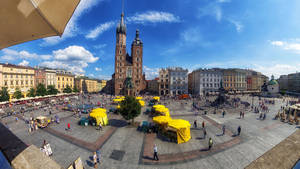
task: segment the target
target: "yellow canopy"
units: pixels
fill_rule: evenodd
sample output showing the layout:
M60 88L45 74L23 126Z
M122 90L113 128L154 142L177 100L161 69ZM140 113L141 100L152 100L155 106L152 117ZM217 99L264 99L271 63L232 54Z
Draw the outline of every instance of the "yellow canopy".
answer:
M191 139L190 130L190 126L191 126L189 122L185 120L181 119L173 119L167 122L168 127L170 127L176 130L177 136L177 142L178 144L186 142L190 140Z
M167 116L155 116L157 117L153 117L153 122L157 123L158 124L167 124L168 122L168 121L172 120L171 117Z
M125 96L116 96L117 99L125 99Z
M153 105L154 110L156 108L162 107L166 107L163 105L158 105L160 104L156 105Z
M142 107L145 106L145 102L143 100L139 100L139 102Z
M160 97L156 96L152 98L155 99L153 100L160 101Z
M159 107L154 109L156 110L154 111L161 113L161 114L166 116L170 116L169 111L169 109L165 107Z
M125 99L117 98L112 100L114 101L112 102L120 102L124 100Z
M144 98L140 97L136 97L137 100L142 100Z
M91 113L90 112L90 117L94 118L96 121L96 122L98 126L100 122L102 126L103 124L103 126L108 124L108 120L106 112L106 109L100 108L96 108L98 109L93 109Z
M51 36L60 36L62 35L67 24L80 1L81 0L2 0L0 3L0 49L28 41Z

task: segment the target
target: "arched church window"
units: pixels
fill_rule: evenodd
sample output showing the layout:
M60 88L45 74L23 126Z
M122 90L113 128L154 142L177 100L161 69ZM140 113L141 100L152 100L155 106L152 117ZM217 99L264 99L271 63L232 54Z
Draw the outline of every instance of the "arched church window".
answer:
M139 55L139 49L137 49L136 54Z
M119 53L122 54L122 51L120 49Z

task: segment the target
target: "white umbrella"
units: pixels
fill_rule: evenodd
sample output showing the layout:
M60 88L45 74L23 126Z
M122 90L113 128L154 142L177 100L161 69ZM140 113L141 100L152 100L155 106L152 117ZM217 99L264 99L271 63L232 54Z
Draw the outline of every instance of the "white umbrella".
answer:
M80 1L81 0L0 0L0 49L28 41L51 36L60 36L63 34L65 27L72 15Z

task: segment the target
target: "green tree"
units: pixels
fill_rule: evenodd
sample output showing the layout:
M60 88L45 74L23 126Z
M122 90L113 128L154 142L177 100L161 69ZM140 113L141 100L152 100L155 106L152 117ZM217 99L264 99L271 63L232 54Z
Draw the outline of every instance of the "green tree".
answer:
M35 89L33 88L32 87L29 91L28 97L35 97Z
M47 87L47 94L50 95L55 95L59 92L58 91L55 87L54 85L50 85L48 86Z
M67 84L66 88L63 89L63 93L72 93L72 88L68 85Z
M0 92L0 100L1 102L5 101L9 101L9 96L8 91L6 87L2 87L2 90Z
M128 120L132 120L132 125L134 121L134 118L141 114L141 106L139 102L135 98L135 97L130 96L126 96L126 98L121 102L119 112L122 116L124 119Z
M47 91L44 84L39 83L36 88L36 96L43 96L47 95Z
M16 88L16 90L13 95L14 98L19 99L23 97L22 93L19 88Z
M73 89L73 92L78 93L79 91L76 85L75 85Z

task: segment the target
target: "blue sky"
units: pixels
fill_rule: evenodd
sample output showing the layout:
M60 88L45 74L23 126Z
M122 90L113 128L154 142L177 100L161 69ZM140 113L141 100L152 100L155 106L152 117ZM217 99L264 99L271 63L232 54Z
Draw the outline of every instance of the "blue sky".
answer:
M127 50L130 54L130 47L135 35L135 30L140 29L140 37L144 44L144 71L148 80L157 76L159 67L178 66L186 68L191 71L198 68L206 68L217 67L226 68L233 67L254 69L269 76L273 74L277 77L282 74L293 73L300 70L300 19L299 0L274 0L151 0L125 0L124 6L127 28ZM119 21L122 8L122 0L81 0L62 37L52 37L28 42L0 50L0 61L24 65L34 66L38 65L56 68L64 68L72 71L77 74L84 74L90 77L102 79L110 79L114 71L114 58L116 35L116 25Z

